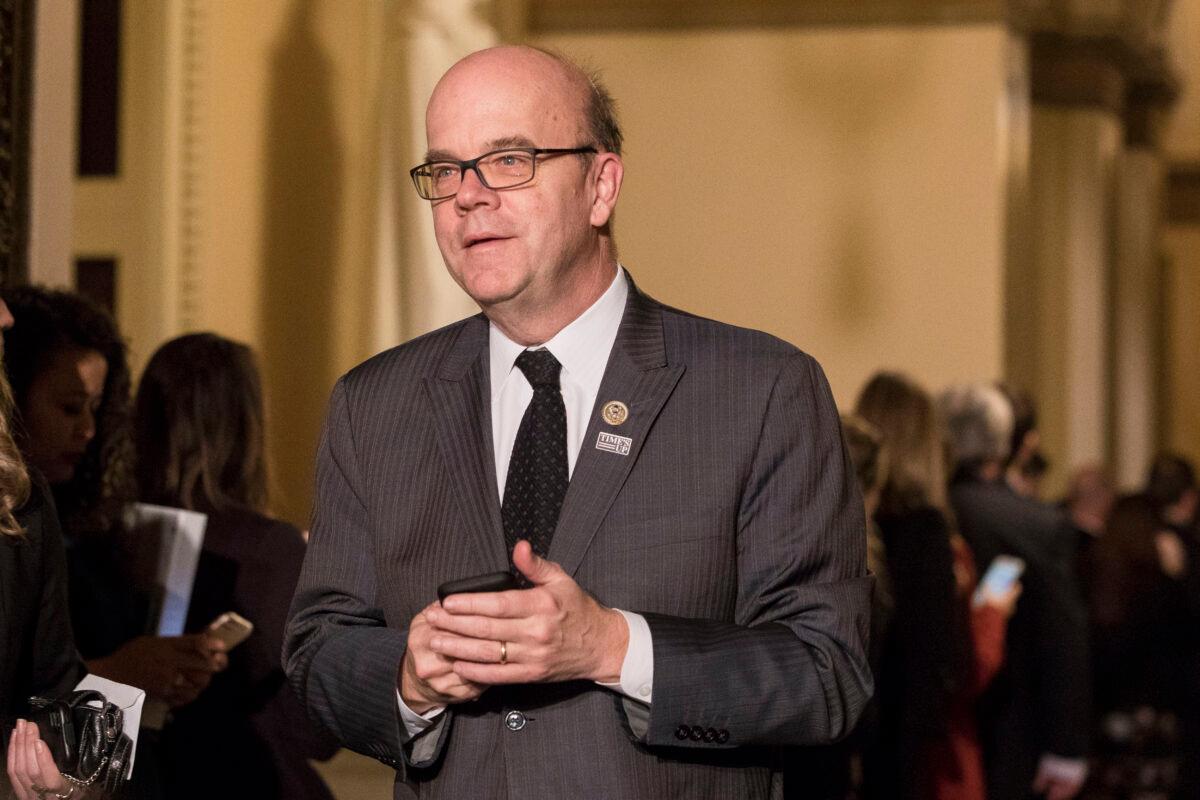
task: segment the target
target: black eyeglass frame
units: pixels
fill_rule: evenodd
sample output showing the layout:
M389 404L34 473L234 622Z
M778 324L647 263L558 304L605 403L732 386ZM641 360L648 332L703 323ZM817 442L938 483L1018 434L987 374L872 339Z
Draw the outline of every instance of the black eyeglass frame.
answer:
M536 175L537 164L540 156L555 155L596 154L600 152L593 146L567 148L504 147L489 151L471 160L461 161L450 159L439 159L422 163L410 169L409 173L419 196L432 202L447 199L456 195L458 188L454 193L436 197L424 197L418 179L418 172L437 164L450 164L457 165L460 171L459 189L468 171L474 171L481 184L487 188L495 190L514 188L531 182ZM530 176L521 182L500 187L492 187L478 168L479 161L503 152L523 152L529 154L532 160Z

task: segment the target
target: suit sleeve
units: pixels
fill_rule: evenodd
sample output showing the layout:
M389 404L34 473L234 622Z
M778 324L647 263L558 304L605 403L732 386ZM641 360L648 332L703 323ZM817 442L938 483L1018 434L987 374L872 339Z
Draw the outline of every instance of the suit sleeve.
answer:
M343 379L335 386L325 427L318 450L315 504L310 538L292 606L283 648L284 666L294 690L309 712L344 745L401 770L404 762L404 731L396 700L397 672L406 648L407 629L388 626L376 597L377 585L372 538L352 434L349 406Z
M1037 625L1037 650L1041 666L1038 705L1045 712L1041 715L1043 752L1070 758L1087 755L1090 732L1090 713L1091 701L1087 613L1077 588L1077 576L1068 546L1071 540L1065 522L1059 526L1050 526L1044 533L1049 545L1044 555L1044 569L1028 571L1030 580L1041 583L1032 587L1046 598L1039 606Z
M654 696L647 730L641 738L648 745L691 747L727 747L827 743L849 734L872 692L872 680L866 657L871 583L865 567L865 511L842 439L837 412L823 372L811 358L797 352L785 362L773 387L738 513L737 550L738 591L734 622L688 619L646 613L654 648Z

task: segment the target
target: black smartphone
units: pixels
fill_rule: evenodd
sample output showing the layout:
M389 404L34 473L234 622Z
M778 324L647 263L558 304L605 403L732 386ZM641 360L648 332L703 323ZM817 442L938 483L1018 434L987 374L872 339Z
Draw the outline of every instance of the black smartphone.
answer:
M437 588L439 602L443 601L450 594L467 593L494 592L518 589L519 586L514 576L508 571L491 573L445 582Z

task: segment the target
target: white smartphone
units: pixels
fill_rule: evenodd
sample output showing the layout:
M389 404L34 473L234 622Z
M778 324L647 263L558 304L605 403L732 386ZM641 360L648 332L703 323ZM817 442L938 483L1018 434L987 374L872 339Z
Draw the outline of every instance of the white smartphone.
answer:
M232 649L249 637L253 630L253 624L235 612L230 611L222 614L208 626L206 633L211 636L225 643L228 649Z
M977 606L982 604L986 594L1002 594L1006 592L1019 580L1025 569L1026 564L1023 559L1009 555L999 555L992 561L987 570L978 584L973 597L973 604Z

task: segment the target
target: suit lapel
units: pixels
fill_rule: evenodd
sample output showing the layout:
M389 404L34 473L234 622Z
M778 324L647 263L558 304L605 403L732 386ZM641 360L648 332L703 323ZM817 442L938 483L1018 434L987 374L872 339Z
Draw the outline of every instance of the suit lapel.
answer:
M468 320L436 376L426 378L425 382L430 396L437 428L437 437L444 456L452 485L452 492L464 514L467 529L465 534L488 571L505 570L507 566L496 481L491 431L488 362L488 324L483 315Z
M625 312L586 431L549 553L550 559L559 563L568 574L575 574L595 534L637 459L647 434L684 371L684 366L667 364L662 322L661 306L639 293L630 278L630 291ZM601 410L609 401L620 401L629 408L628 420L614 427L603 420ZM629 449L627 455L596 448L601 433L627 438Z

